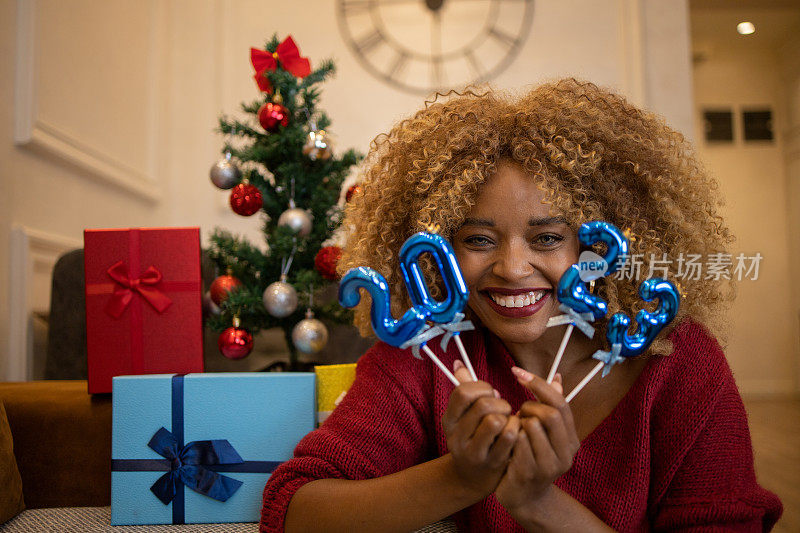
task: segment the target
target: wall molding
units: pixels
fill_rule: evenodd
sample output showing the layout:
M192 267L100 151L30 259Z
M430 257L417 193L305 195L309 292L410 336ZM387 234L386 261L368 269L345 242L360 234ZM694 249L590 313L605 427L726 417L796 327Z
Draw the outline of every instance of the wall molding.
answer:
M6 362L1 378L7 381L24 381L32 378L33 366L32 362L33 350L33 340L30 325L30 318L33 311L33 293L36 272L46 271L51 275L54 264L63 253L83 246L82 240L55 234L21 225L17 225L12 228L10 237L9 262L10 267L8 304L11 311L9 315L9 333Z
M158 107L162 84L162 70L158 65L160 60L156 50L163 49L165 24L164 17L165 8L159 3L151 3L153 20L151 25L149 53L152 59L148 74L151 78L146 112L148 117L147 138L147 161L145 169L135 169L85 142L69 132L38 117L36 81L36 0L17 0L17 21L15 91L15 123L14 138L17 145L51 154L87 172L86 178L93 178L121 189L151 203L156 203L163 197L157 176L159 170L158 157L159 146Z
M642 9L641 0L617 0L617 7L619 23L619 59L623 69L624 91L632 103L640 107L647 107L644 58L645 54L645 42L643 34L644 22L644 14Z

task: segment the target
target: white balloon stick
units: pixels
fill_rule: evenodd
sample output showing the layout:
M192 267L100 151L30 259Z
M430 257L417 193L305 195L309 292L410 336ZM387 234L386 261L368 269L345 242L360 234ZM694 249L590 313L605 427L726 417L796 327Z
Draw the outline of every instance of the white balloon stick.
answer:
M456 377L452 374L427 345L422 345L422 348L424 351L434 363L447 377L453 384L454 386L458 386L460 384Z
M569 394L565 399L568 404L589 382L603 367L605 364L604 362L600 361L583 379Z
M551 384L554 378L555 374L563 356L566 346L570 338L574 328L574 324L570 323L567 328L563 337L561 343L546 380L548 384Z
M473 381L478 381L478 379L468 356L459 335L454 335L454 339L456 343L458 349L461 355L462 360L464 363Z

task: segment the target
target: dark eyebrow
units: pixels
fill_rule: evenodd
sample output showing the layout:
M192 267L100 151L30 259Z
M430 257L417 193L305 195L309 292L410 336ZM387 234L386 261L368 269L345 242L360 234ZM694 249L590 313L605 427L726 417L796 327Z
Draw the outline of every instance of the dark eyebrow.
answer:
M495 223L491 220L487 219L466 218L462 224L462 227L467 225L472 226L494 227Z
M554 217L532 218L528 220L528 225L532 227L540 226L544 226L556 224L567 224L566 220L560 216L556 216ZM467 226L490 227L495 227L494 221L490 219L466 218L461 227Z
M528 226L541 226L557 224L567 224L565 218L560 216L555 217L533 218L528 221Z

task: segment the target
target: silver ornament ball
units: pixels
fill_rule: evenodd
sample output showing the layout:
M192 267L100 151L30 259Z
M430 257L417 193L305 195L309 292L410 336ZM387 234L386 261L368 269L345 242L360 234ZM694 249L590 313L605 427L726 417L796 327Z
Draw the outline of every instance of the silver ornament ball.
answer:
M230 154L226 154L226 156L222 158L213 165L210 171L210 178L213 184L219 188L224 190L231 189L241 181L241 172L235 162L231 160Z
M306 318L295 325L292 334L292 338L293 342L299 351L308 354L319 352L327 344L328 338L328 331L325 325L320 321L314 318L310 310Z
M283 212L278 219L278 225L288 227L299 236L302 237L309 235L312 229L312 222L310 214L305 210L294 207Z
M298 303L298 296L295 288L282 277L282 279L271 284L266 288L263 294L262 299L264 306L271 315L278 318L282 318L290 315L297 309Z

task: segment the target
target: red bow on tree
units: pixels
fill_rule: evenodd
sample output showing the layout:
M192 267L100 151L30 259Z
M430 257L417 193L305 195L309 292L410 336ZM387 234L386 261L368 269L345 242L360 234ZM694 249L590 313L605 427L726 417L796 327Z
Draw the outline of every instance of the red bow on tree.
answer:
M264 74L269 71L275 71L279 62L283 69L300 78L310 75L310 63L308 59L300 56L299 50L291 36L287 36L285 40L279 44L274 53L254 48L251 48L251 62L256 72L254 78L258 85L261 91L270 93L273 90L271 84Z
M123 261L118 261L107 270L108 275L118 284L115 288L113 295L106 308L106 312L115 318L119 318L133 299L133 291L137 292L155 308L159 313L163 313L171 304L172 300L154 286L161 282L162 275L155 267L151 266L138 279L131 279L128 270Z

